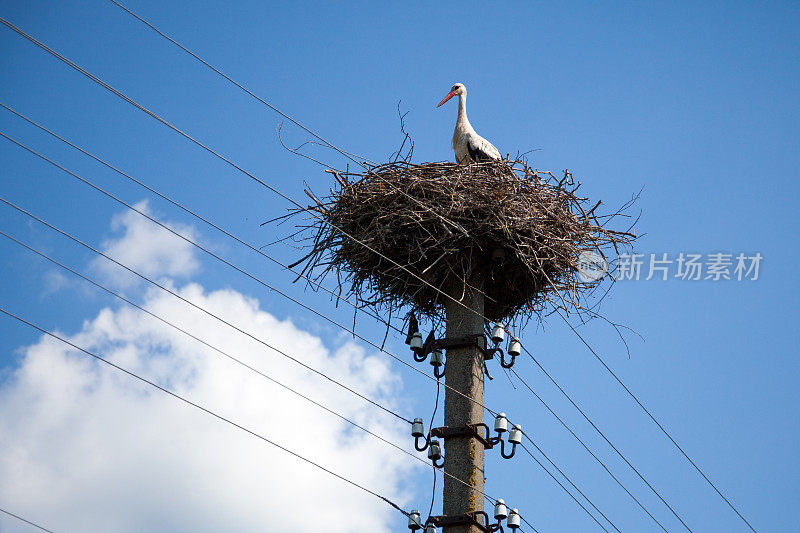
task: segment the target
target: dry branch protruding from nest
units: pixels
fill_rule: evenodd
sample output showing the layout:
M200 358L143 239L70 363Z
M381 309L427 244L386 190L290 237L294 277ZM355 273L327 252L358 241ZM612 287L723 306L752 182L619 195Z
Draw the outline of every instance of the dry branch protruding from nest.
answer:
M311 252L295 264L305 263L304 272L316 273L317 278L334 271L341 288L367 306L390 311L406 308L432 319L442 319L447 298L442 292L459 298L467 285L478 286L485 294L484 317L499 322L521 316L539 315L550 307L586 311L585 295L598 284L594 281L583 281L577 265L582 253L591 251L605 258L610 251L631 245L636 236L628 232L607 229L598 221L597 206L578 195L568 171L560 181L550 173L537 172L521 161L499 161L465 165L444 162L420 164L399 161L369 168L363 173L340 173L331 171L339 182L327 198L319 199L310 194L316 204L308 208L318 216L311 229L316 232Z

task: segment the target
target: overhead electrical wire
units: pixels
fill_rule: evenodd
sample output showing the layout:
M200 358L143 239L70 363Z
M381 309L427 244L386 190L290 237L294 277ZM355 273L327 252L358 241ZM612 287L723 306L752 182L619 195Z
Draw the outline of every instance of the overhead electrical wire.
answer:
M686 525L682 519L663 497L627 458L609 439L600 429L577 404L571 397L558 383L525 346L522 345L523 350L534 362L538 367L587 421L623 460L651 490L672 512L685 527ZM518 374L517 376L520 380L524 382Z
M562 419L533 389L525 380L521 378L517 372L512 367L511 371L520 381L546 408L561 424L603 468L609 475L634 501L662 530L667 532L667 530L655 517L630 491L613 473L609 468L588 446ZM529 438L525 432L522 434Z
M158 115L136 102L121 92L46 45L25 32L5 19L0 16L0 22L31 42L90 79L124 100L152 117L189 140L225 162L291 203L300 209L304 209L302 205L297 202L293 199L215 151L178 128ZM447 298L485 319L482 315L428 282L420 277L412 273L405 267L397 263L366 244L346 233L340 228L333 226L336 229L351 239L399 267L429 286ZM685 453L681 448L681 451L710 484L711 482ZM711 485L737 513L741 518L741 515L713 484ZM410 365L401 359L397 358L398 360L433 380L434 378ZM445 384L444 386L452 391L469 399L466 395L456 390L449 387ZM492 414L497 415L497 413L482 404L482 406ZM364 341L374 345L373 343L359 336ZM677 443L668 435L670 439L677 447ZM666 434L666 432L660 424L659 425ZM381 347L377 347L383 351ZM197 57L194 53L193 56Z
M158 384L108 360L101 356L92 352L9 311L0 306L0 312L14 319L87 355L169 395L170 396L215 418L249 434L347 483L385 502L406 516L410 514L388 498L342 475L337 473L306 457L238 423L176 393Z
M0 131L1 136L86 184L105 195L111 198L189 243L274 291L342 328L404 364L428 377L428 375L412 366L374 343L341 325L324 315L289 296L201 246L117 197L74 173L50 159ZM1 201L53 229L138 276L161 288L187 303L207 313L207 311L170 290L111 258L72 236L4 199L0 197ZM210 314L219 320L256 340L296 362L296 359L280 351L216 316L217 315ZM356 392L350 391L408 423L412 422L401 415L397 414ZM478 489L470 485L471 489L481 493L485 497L494 503L496 500ZM497 414L479 402L472 400L493 414ZM471 400L471 398L453 389L457 393ZM437 383L437 387L442 383L434 377ZM13 112L8 106L0 105ZM449 476L459 481L464 482L453 476ZM21 117L20 113L14 113ZM525 522L525 517L521 517Z
M39 529L46 532L50 533L54 533L54 532L39 525L22 517L8 511L4 509L0 508L0 512L1 512L23 522Z
M288 390L371 435L429 466L433 466L426 461L354 422L333 410L313 400L225 352L155 314L71 268L61 263L38 250L24 243L0 230L0 234L32 252L81 278L97 287L183 333L254 372ZM0 198L1 201L78 243L88 247L81 241L20 208L7 200ZM498 500L448 472L442 471L443 475L460 483L479 493L493 504ZM134 273L143 279L170 293L175 294L144 276L121 264L89 247L93 251ZM388 409L362 396L358 393L347 388L351 392L388 411ZM320 373L311 367L303 365L307 369L319 374ZM534 527L521 515L522 520ZM390 412L399 418L403 416ZM192 304L199 309L204 310L196 305ZM273 350L278 350L268 345Z
M688 455L664 427L612 370L599 355L567 319L563 315L557 308L556 310L559 315L580 340L603 366L614 378L635 402L648 416L681 453L685 458L726 503L753 532L757 533L753 527L729 500L722 493L716 486L700 468Z
M541 466L552 478L593 520L602 529L607 533L609 533L607 529L603 525L573 494L550 472L530 451L523 443L521 446L535 462Z
M327 292L339 300L343 300L355 308L382 322L393 329L401 333L402 331L379 317L366 311L352 303L349 299L336 294L319 283L296 271L274 258L198 214L171 198L163 194L100 158L85 150L0 101L1 106L10 112L98 162L110 169L136 183L152 193L167 201L205 223L252 250ZM415 455L360 426L354 422L286 386L255 369L250 369L302 397L383 441L420 460L426 464L429 464ZM22 243L0 231L1 234L13 240L19 244L77 275L89 282L149 314L152 314L134 303L115 293L36 250ZM213 349L219 351L191 334L167 322L169 324ZM433 468L433 486L435 491L437 469ZM436 407L438 403L440 382L437 380ZM447 473L447 475L465 483L459 479ZM232 358L237 362L249 366L236 359ZM436 412L435 406L431 424ZM152 315L159 320L164 320L159 317ZM231 357L227 354L221 352L224 356Z
M337 299L346 302L355 309L364 312L369 316L385 324L397 332L404 333L399 328L395 327L375 314L371 313L356 305L347 298L337 294L321 284L294 270L278 260L190 209L173 199L163 194L134 177L99 157L78 146L41 124L33 120L0 101L0 106L22 119L110 169L130 180L217 230L241 244L285 269L299 276L315 286L329 293ZM587 416L573 400L532 355L528 349L523 344L523 349L534 361L537 365L577 409L634 471L675 515L680 521L684 522L656 490Z
M619 529L592 501L572 480L568 475L564 473L536 443L529 437L524 430L523 434L538 451L567 481L592 507L596 511L619 533L622 533Z
M4 137L37 156L45 160L83 182L144 216L160 226L261 284L284 296L357 337L390 356L410 368L431 379L437 379L425 373L385 349L335 321L289 296L199 245L130 205L21 143L4 134L0 133ZM142 106L63 56L0 17L0 21L21 35L49 53L146 113L223 160L299 207L303 208L295 201L193 138ZM444 387L482 407L492 414L496 416L497 412L444 383ZM449 298L474 312L476 312L453 298ZM397 265L406 270L402 265Z
M429 429L433 428L434 421L439 404L440 392L440 381L437 379L436 394L434 404L434 409L430 419ZM433 482L430 508L428 514L430 518L434 504L435 498L436 476L436 470L434 467L433 476Z

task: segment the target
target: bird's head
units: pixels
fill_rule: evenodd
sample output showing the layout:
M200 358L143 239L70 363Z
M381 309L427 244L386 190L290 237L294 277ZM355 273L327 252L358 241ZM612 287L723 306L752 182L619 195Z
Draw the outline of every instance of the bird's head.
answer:
M466 90L465 86L461 83L455 83L452 87L449 93L445 97L437 106L438 107L442 106L446 102L453 97L457 95L466 95Z

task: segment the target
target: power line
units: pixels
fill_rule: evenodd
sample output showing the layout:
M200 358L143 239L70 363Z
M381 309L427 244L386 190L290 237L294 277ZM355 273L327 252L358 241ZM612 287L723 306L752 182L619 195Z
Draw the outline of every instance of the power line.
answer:
M672 512L685 527L686 525L681 518L660 494L639 471L621 452L607 437L559 384L555 380L540 363L527 348L523 345L523 349L535 363L539 368L569 401L587 421L638 476L650 489Z
M434 409L430 419L429 430L433 427L435 416L438 409L439 404L440 392L440 382L441 381L437 380L435 401L434 402ZM430 507L428 514L430 518L434 504L435 498L436 476L436 470L434 467L433 480L433 484Z
M94 286L110 294L163 323L171 327L244 367L300 397L381 441L395 448L432 468L435 473L436 469L430 462L410 452L396 444L364 427L326 406L297 391L215 346L205 341L191 333L123 296L97 282L85 275L60 262L41 251L30 246L10 235L0 230L1 235L41 257L80 278ZM468 483L449 473L442 473L447 476L462 484L469 486ZM493 503L497 500L486 494L482 493L487 500ZM438 391L437 393L437 406L438 404Z
M3 19L0 19L9 27L22 35L47 51L68 64L70 66L87 76L94 81L98 83L118 96L124 99L133 105L165 124L174 129L202 147L221 158L238 169L246 173L245 171L227 159L221 156L212 150L211 150L204 145L195 140L186 134L165 121L165 120L148 110L112 87L83 69L74 63L70 61L53 50L47 47L42 43L36 40L23 32ZM246 89L221 72L216 69L206 62L175 41L171 39L159 31L154 27L139 17L116 2L114 3L149 26L161 35L180 47L185 51L211 68L216 72L224 77L229 81L233 83L238 87L244 90L253 96L257 98L263 103L267 105L310 133L321 140L330 147L339 150L344 156L346 154L308 129L303 126L293 119L289 117L275 108ZM302 209L300 205L264 182L260 180L257 180L263 185L290 201ZM238 269L238 268L224 260L222 260L231 266ZM398 264L399 267L405 269L403 266ZM313 312L317 312L312 309L308 309ZM255 179L258 179L251 175L249 175ZM47 160L54 164L51 160ZM386 259L391 261L388 257ZM67 170L62 167L58 167ZM380 252L375 251L376 253ZM9 138L10 140L14 140ZM101 189L97 189L103 191Z
M319 403L307 397L208 343L188 332L85 276L0 230L0 234L53 263L67 270L97 287L111 294L207 346L273 382L285 388L346 421L358 428L430 466L428 462L407 451ZM120 266L185 302L234 328L264 345L298 363L311 371L323 376L356 395L401 419L408 421L400 415L393 412L314 369L296 360L283 352L239 329L201 307L187 300L143 275L116 261L56 227L0 197L2 202L23 213ZM468 486L480 494L493 504L498 500L451 474L443 471L443 475L451 478L460 483ZM521 516L522 520L532 527L534 526Z
M667 532L666 528L650 513L647 509L622 483L611 471L608 467L562 419L559 415L554 412L550 407L533 389L527 382L520 377L516 371L515 372L512 367L511 371L523 384L547 409L561 424L605 470L611 477L639 506L663 531ZM523 432L526 437L530 438Z
M607 529L597 519L576 497L551 473L530 451L523 443L521 446L536 463L540 465L561 488L584 510L598 525L602 529L607 533L609 533Z
M575 484L550 458L527 434L524 430L522 433L539 452L570 484L574 488L578 491L578 492L617 532L622 533L619 529L583 492L580 488L575 485Z
M1 132L0 136L4 137L102 193L117 201L174 234L253 279L315 313L349 332L425 376L429 376L372 342L285 294L202 247L146 214L51 160ZM48 223L42 219L4 199L0 197L0 201L25 214L107 259L187 303L283 355L317 373L322 374L285 353L277 349L199 306L189 301L172 291L117 261L66 232ZM348 390L408 423L411 421L356 392L348 388ZM472 489L482 494L493 503L497 500L478 489L470 486ZM462 394L466 398L494 414L492 410L480 403ZM462 483L457 477L450 476ZM332 378L324 376L328 379L335 382ZM441 382L437 379L437 385ZM441 384L447 388L447 384Z
M94 353L73 343L58 335L40 327L33 323L1 307L0 312L30 327L98 360L136 379L161 391L184 403L204 412L269 444L319 469L372 495L388 504L405 515L410 514L386 497L355 482L283 446L272 440L225 417L166 388L161 386Z
M109 196L122 203L128 207L138 212L158 224L167 229L171 231L168 227L162 225L145 214L137 210L131 206L123 202L117 198L113 196L80 177L71 172L38 153L32 150L11 138L5 135L0 133L0 134L22 147L30 151L36 155L42 158L61 169L69 173L78 179L88 184L103 193ZM324 318L329 319L323 315L299 302L286 295L280 291L264 283L260 280L249 274L243 271L234 265L210 252L202 247L193 243L199 248L204 251L205 251L220 260L224 262L230 266L261 283L270 288L294 301L300 305L306 308ZM267 255L262 253L261 251L256 249L247 243L244 242L224 230L213 224L203 218L198 216L202 220L210 224L214 227L225 233L243 244L255 250L262 255L267 256ZM0 104L1 105L10 111L23 118L27 120L34 125L39 126L39 125L30 120L18 113L17 113L4 104ZM86 154L92 156L89 153L77 147L71 143L60 137L54 134L53 135L55 136L79 150ZM116 168L93 156L92 157L108 166L113 169L116 170L127 177L131 177L126 174L119 171ZM358 335L351 331L355 335L379 349L385 352L380 346L378 346L359 335ZM130 178L139 183L148 188L148 189L170 201L169 199L158 193L151 188L147 187L137 180ZM178 236L188 241L188 242L192 242L176 232L172 232ZM344 329L348 329L343 326L339 324L334 321L331 321L335 324ZM396 359L402 361L400 362L406 363L392 354L388 354ZM494 414L496 414L492 410L483 405L484 409L485 408ZM41 128L47 131L52 134L53 133L48 130ZM173 201L172 201L175 205L180 205ZM278 263L282 266L286 267L279 262ZM427 374L422 373L426 376ZM407 423L409 421L406 419ZM352 305L352 303L348 301ZM412 368L417 369L413 367Z
M231 164L239 170L246 173L250 176L250 174L245 171L230 161L221 156L212 150L211 150L205 146L196 141L183 132L174 127L156 115L145 108L141 106L118 91L117 91L110 86L106 84L99 79L89 73L75 64L65 58L51 49L48 48L38 41L37 41L31 37L26 34L22 32L12 25L10 25L7 21L3 20L4 23L19 33L44 49L63 61L67 62L67 64L71 66L80 72L88 76L94 81L95 81L100 84L104 87L110 90L115 94L116 94L124 99L130 103L143 111L147 112L150 115L157 119L163 123L164 123L173 129L174 129L188 138L198 144L202 147L208 150L214 154L215 155L221 158L230 164ZM220 228L212 223L211 223L203 218L198 216L201 220L210 224L221 231L222 231L231 237L235 239L245 245L251 248L265 256L267 256L268 255L262 253L261 251L242 241L231 234ZM289 198L284 195L265 183L259 180L258 181L263 185L267 187L285 198L288 200L293 202L297 206L302 208L301 206ZM16 114L22 118L23 118L27 120L33 124L38 126L39 125L35 123L26 118L7 107L9 106L2 105L7 109L8 109ZM35 152L32 152L38 155L39 155L53 164L66 171L66 169L65 169L59 165L58 165L46 158ZM115 168L107 164L103 161L93 156L92 157L105 164L111 168L115 170L118 170ZM76 148L77 148L76 146L60 137L54 134L52 135L54 135L60 139L63 140L72 146ZM219 259L233 267L239 270L236 266L231 264L224 260L218 257L218 259ZM102 190L87 182L88 184L105 193L105 194L109 194ZM367 342L370 342L370 344L372 344L377 347L377 346L362 337L358 336ZM78 148L81 151L86 154L91 156L91 154L89 154L83 150L82 150ZM303 306L312 311L316 313L316 311L305 306ZM158 194L169 201L172 201L170 200L156 192L156 194ZM282 265L280 266L283 266L288 269L289 268L284 265L283 265L279 262L277 263ZM401 265L396 265L404 269L406 268ZM18 144L24 148L28 149L27 148L19 143L16 144ZM14 142L17 142L10 138L8 139ZM350 302L352 306L353 305L352 303L345 299L349 304ZM148 187L148 189L154 192L151 188ZM172 203L179 206L179 204L172 202ZM252 178L257 179L255 177L251 175ZM487 408L491 413L493 411ZM136 181L141 184L138 180L133 180ZM49 130L45 130L47 131L52 134ZM206 250L203 250L209 253L211 253ZM122 174L127 176L126 174L122 173ZM281 292L279 291L275 291L279 293ZM453 300L457 302L457 300L453 299ZM486 408L486 405L482 407ZM248 273L244 272L242 272L246 274ZM203 249L202 246L201 249ZM270 259L272 259L271 256ZM77 178L80 179L82 178ZM81 180L84 181L86 180ZM132 206L127 206L130 207ZM142 214L144 213L139 213ZM295 302L298 303L300 302ZM302 305L304 304L299 304ZM326 318L328 317L323 317ZM396 329L398 328L393 328Z
M89 156L120 174L133 181L150 191L167 200L215 228L248 247L264 255L261 251L256 249L228 232L185 207L148 186L139 180L123 172L112 165L84 150L51 131L12 109L1 102L0 105L21 118L43 130L74 148ZM18 145L54 165L58 168L68 173L99 191L120 202L127 207L135 211L182 238L186 239L169 228L129 205L84 179L71 172L49 159L25 146L13 139L1 133L0 134ZM272 260L288 269L278 261L273 259ZM437 391L440 383L437 379Z
M305 211L304 207L293 199L244 169L183 131L153 112L141 105L113 87L67 58L25 32L5 19L0 16L0 22L45 51L58 59L77 71L150 116L184 137L207 151L270 190L288 201L300 209ZM404 266L397 263L361 241L357 239L340 228L323 219L324 223L329 224L344 235L402 269L436 291L444 296L474 313L478 314L481 318L486 319L485 317L464 305L464 304L410 271ZM223 74L209 64L187 49L161 32L156 30L161 35L168 39L214 70L228 79L228 77ZM293 121L313 135L318 136L311 131L301 125L269 104L267 105ZM156 28L139 17L126 9L124 9L146 24L155 30ZM495 415L498 414L484 405L481 405L491 413ZM331 147L332 145L320 137L318 137ZM409 365L408 365L424 375L428 375ZM461 394L458 391L451 389L453 392ZM428 376L431 380L435 378ZM403 360L397 359L406 364ZM312 215L316 216L313 212ZM238 86L240 85L234 82Z
M0 508L0 512L4 513L23 522L28 524L41 530L49 533L53 533L52 531L22 517L12 513L4 509Z
M562 319L603 366L614 378L666 436L697 471L749 528L755 533L757 533L753 527L725 496L721 492L692 459L687 454L664 427L612 370L563 315L557 308L556 311Z
M301 273L297 272L271 256L234 235L171 198L163 194L139 180L121 170L104 160L78 146L44 126L36 122L5 104L0 101L0 106L22 119L63 142L73 148L99 162L108 168L136 183L154 194L167 201L198 219L259 254L267 258L280 266L301 277L310 283L324 290L333 296L346 302L356 309L366 312L361 308L352 303L349 299L336 294L332 291ZM382 322L396 331L403 333L403 331L395 327L388 322L373 314L367 312L368 315ZM440 383L437 379L437 398L436 403L438 406L438 399ZM433 487L435 491L436 475L436 470L434 469ZM56 262L56 264L65 268L82 277L83 276ZM112 292L112 294L121 298L131 304L136 305L120 296ZM398 447L402 451L418 459L418 457L411 454L405 450ZM345 418L345 420L359 428L364 429L352 422ZM394 443L388 442L388 444L397 447ZM83 277L91 283L95 284L93 281ZM105 287L99 286L102 290L107 290ZM46 256L42 256L49 260L53 260ZM435 408L432 417L435 416L436 410ZM382 437L376 436L377 438L384 440ZM452 476L450 476L459 481L464 482ZM336 416L342 416L334 412ZM427 461L422 460L426 465ZM32 249L36 253L40 252ZM317 403L312 400L309 399L313 403ZM322 408L328 410L323 405ZM26 245L18 243L26 247Z

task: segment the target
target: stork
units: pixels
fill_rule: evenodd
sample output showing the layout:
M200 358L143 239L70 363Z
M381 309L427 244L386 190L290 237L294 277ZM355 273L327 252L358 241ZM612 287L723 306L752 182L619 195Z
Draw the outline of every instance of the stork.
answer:
M437 109L454 96L458 95L459 101L458 116L452 141L456 162L461 164L501 159L501 155L497 148L484 138L477 134L467 118L466 107L466 98L467 94L466 87L461 83L456 83L442 101L438 104Z

